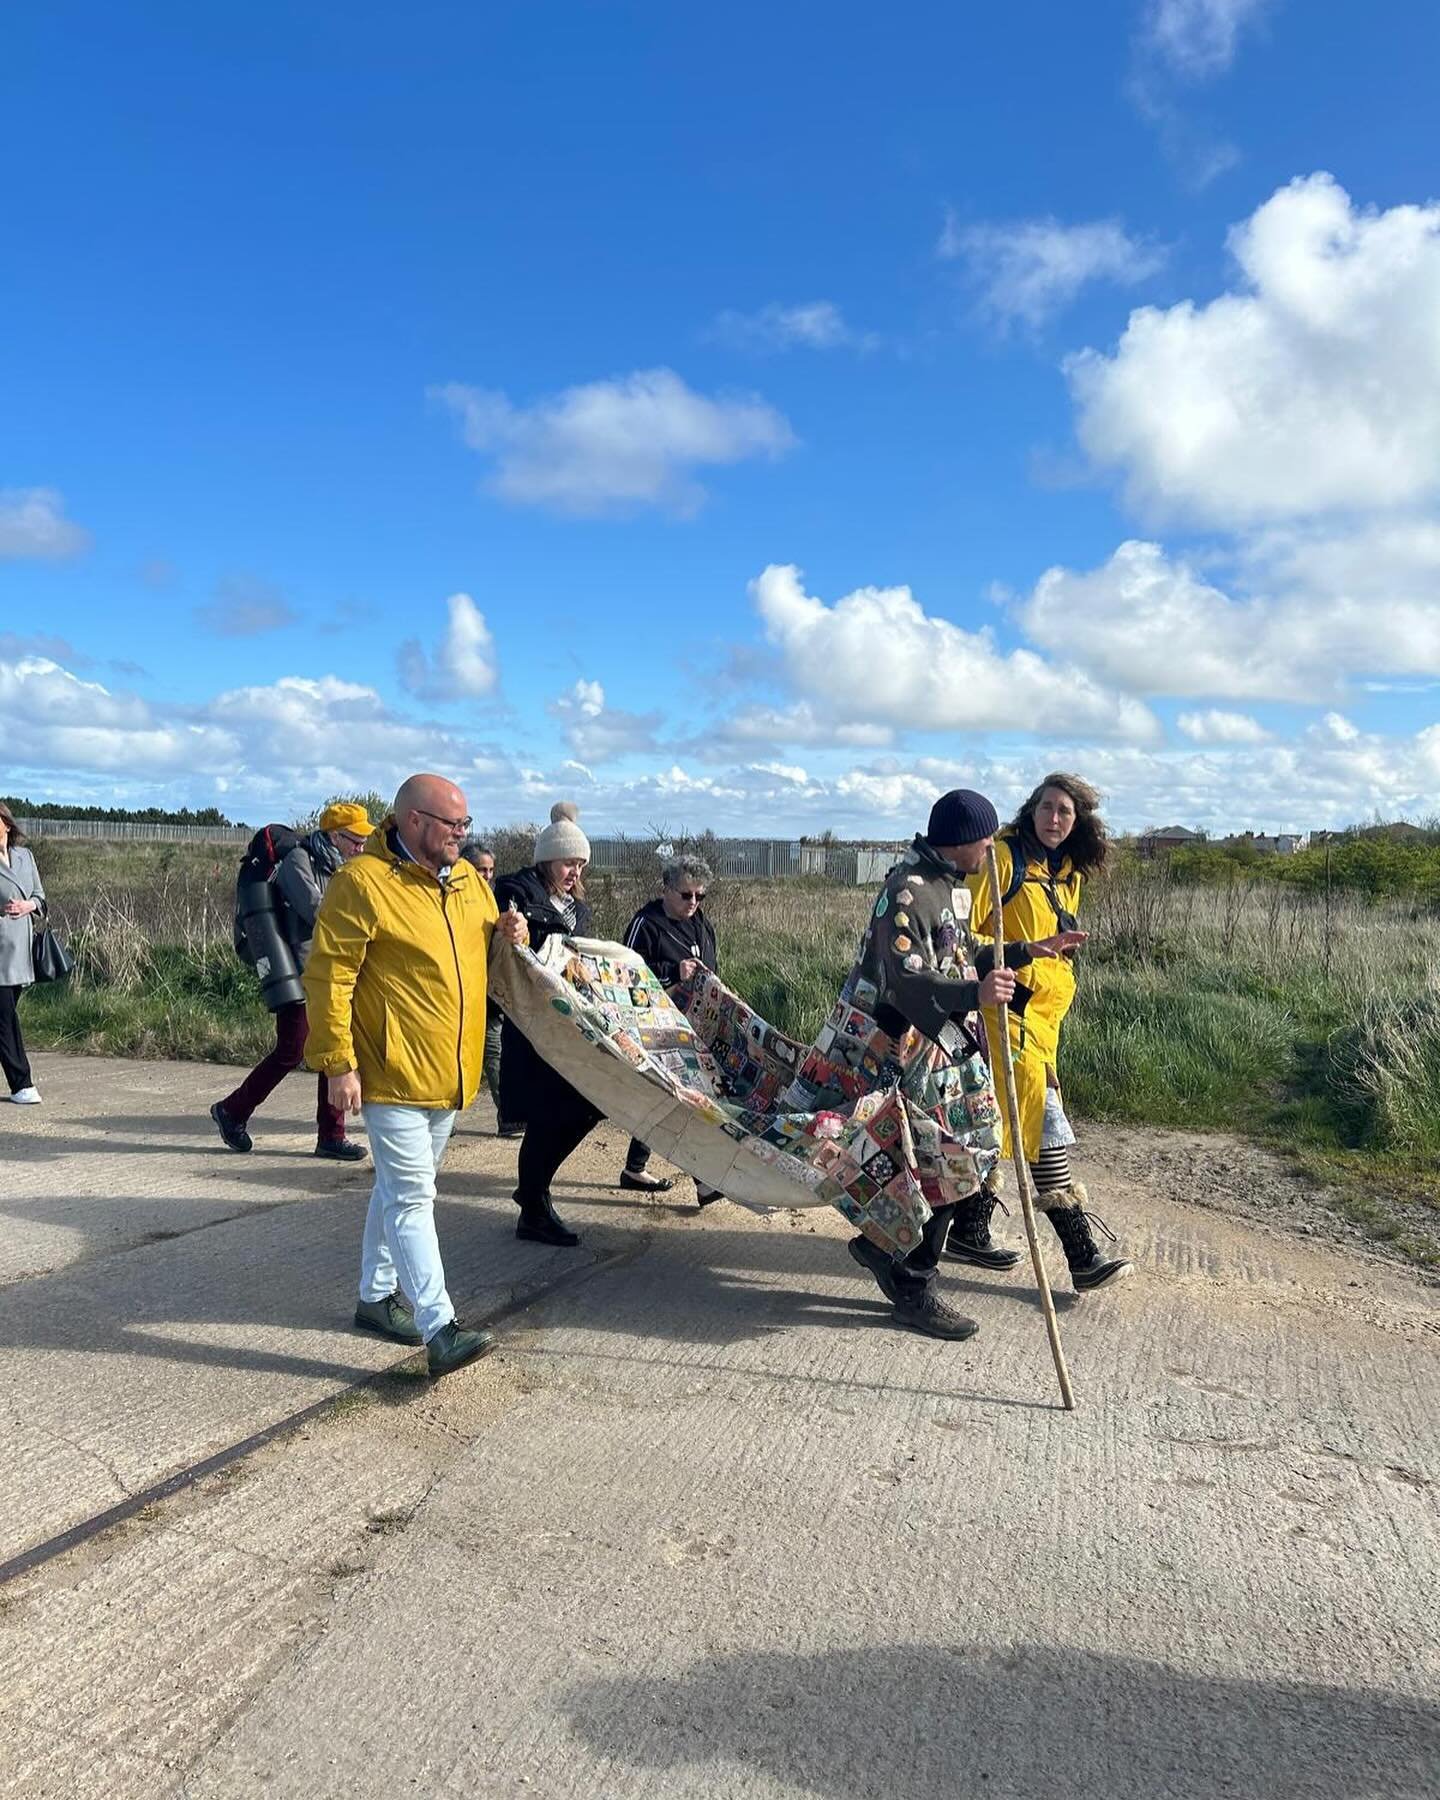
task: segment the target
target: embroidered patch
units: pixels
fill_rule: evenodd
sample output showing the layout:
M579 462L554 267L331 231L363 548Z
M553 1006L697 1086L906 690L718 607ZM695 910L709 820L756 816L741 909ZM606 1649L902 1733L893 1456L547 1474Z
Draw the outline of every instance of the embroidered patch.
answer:
M889 898L888 893L882 892L877 901L873 915L877 918L883 917L889 909Z
M913 903L914 894L908 887L904 887L897 893L896 898L899 905L903 906L907 906ZM882 894L882 899L886 898Z
M894 923L897 928L904 929L909 927L910 922L907 912L901 911L895 915Z
M912 953L905 957L903 965L908 972L919 972L923 967L923 958L917 953Z
M912 941L907 935L901 933L896 935L893 941L893 946L896 952L903 954L911 949Z

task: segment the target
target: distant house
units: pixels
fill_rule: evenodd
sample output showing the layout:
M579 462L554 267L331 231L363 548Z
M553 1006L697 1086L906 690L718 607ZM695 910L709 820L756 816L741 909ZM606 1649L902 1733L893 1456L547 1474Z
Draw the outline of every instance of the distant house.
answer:
M1260 855L1292 856L1298 852L1305 840L1298 834L1278 834L1270 835L1248 831L1236 836L1232 836L1223 840L1221 848L1249 849Z
M1147 831L1137 840L1137 850L1140 857L1148 860L1169 854L1175 850L1204 841L1203 834L1185 827L1176 825Z

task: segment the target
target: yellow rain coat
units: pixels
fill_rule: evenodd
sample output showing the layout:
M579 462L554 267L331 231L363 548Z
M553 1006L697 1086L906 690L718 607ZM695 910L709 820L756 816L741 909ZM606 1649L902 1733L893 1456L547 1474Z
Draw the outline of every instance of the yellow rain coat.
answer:
M307 1064L328 1076L358 1070L364 1101L437 1110L463 1109L474 1100L480 1081L484 1046L488 953L499 910L489 887L466 861L457 861L443 885L429 868L396 854L388 838L388 819L369 839L362 853L347 863L330 879L317 916L313 945L304 973L309 1033L306 1045Z
M1047 1085L1056 1071L1060 1028L1075 996L1076 980L1071 962L1063 957L1039 957L1016 973L1017 995L1008 1012L1024 1158L1034 1164L1040 1155ZM1055 935L1061 927L1046 890L1049 883L1064 909L1078 915L1082 881L1067 858L1053 878L1042 856L1027 863L1025 880L1002 909L1006 945L1022 940L1033 942ZM973 898L973 928L978 939L994 938L994 906L987 873L983 870L965 880ZM994 841L1002 896L1011 888L1018 846L1007 836ZM998 1013L986 1008L983 1014L990 1043L998 1045ZM1005 1107L1001 1105L1005 1157L1013 1155ZM1002 1087L1003 1073L995 1069L997 1092Z

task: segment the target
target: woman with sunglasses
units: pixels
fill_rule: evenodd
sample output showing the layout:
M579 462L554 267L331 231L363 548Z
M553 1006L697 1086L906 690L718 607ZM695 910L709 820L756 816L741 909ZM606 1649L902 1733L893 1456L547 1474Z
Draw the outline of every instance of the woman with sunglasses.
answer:
M1045 1210L1061 1242L1076 1290L1100 1287L1130 1273L1126 1258L1101 1254L1092 1235L1086 1188L1071 1177L1070 1149L1076 1138L1063 1109L1057 1068L1060 1032L1077 990L1071 952L1036 960L1018 972L1008 1015L1024 1157L1029 1166L1038 1205ZM1109 850L1106 829L1098 811L1100 792L1078 776L1057 771L1046 776L995 839L1005 942L1032 941L1075 930L1084 880L1102 870ZM996 1270L1015 1265L1019 1253L990 1241L989 1221L997 1196L986 1189L981 1210L955 1222L946 1251L953 1259ZM994 938L994 897L984 870L966 879L974 900L974 929L980 938ZM992 1044L999 1029L997 1013L983 1013ZM1004 1110L1005 1157L1012 1153Z
M637 951L667 990L686 986L700 967L719 973L715 932L701 908L713 873L699 857L681 857L663 866L661 894L644 905L633 915L623 940L626 946ZM632 1139L619 1183L622 1188L651 1192L670 1191L675 1181L648 1173L649 1147L637 1139ZM717 1191L697 1185L697 1197L701 1206L721 1197Z

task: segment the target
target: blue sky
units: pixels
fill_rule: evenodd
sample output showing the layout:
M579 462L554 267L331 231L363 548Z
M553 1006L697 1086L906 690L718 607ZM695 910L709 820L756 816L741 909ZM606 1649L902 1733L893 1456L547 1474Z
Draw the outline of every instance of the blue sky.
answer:
M9 7L0 23L0 152L9 175L0 306L0 787L41 798L220 804L251 820L433 765L460 781L484 821L532 817L568 793L591 828L902 832L948 784L985 786L1004 807L1055 765L1098 779L1117 823L1296 829L1433 809L1440 778L1440 226L1432 96L1440 17L1413 5L1210 0L974 7L355 4Z

